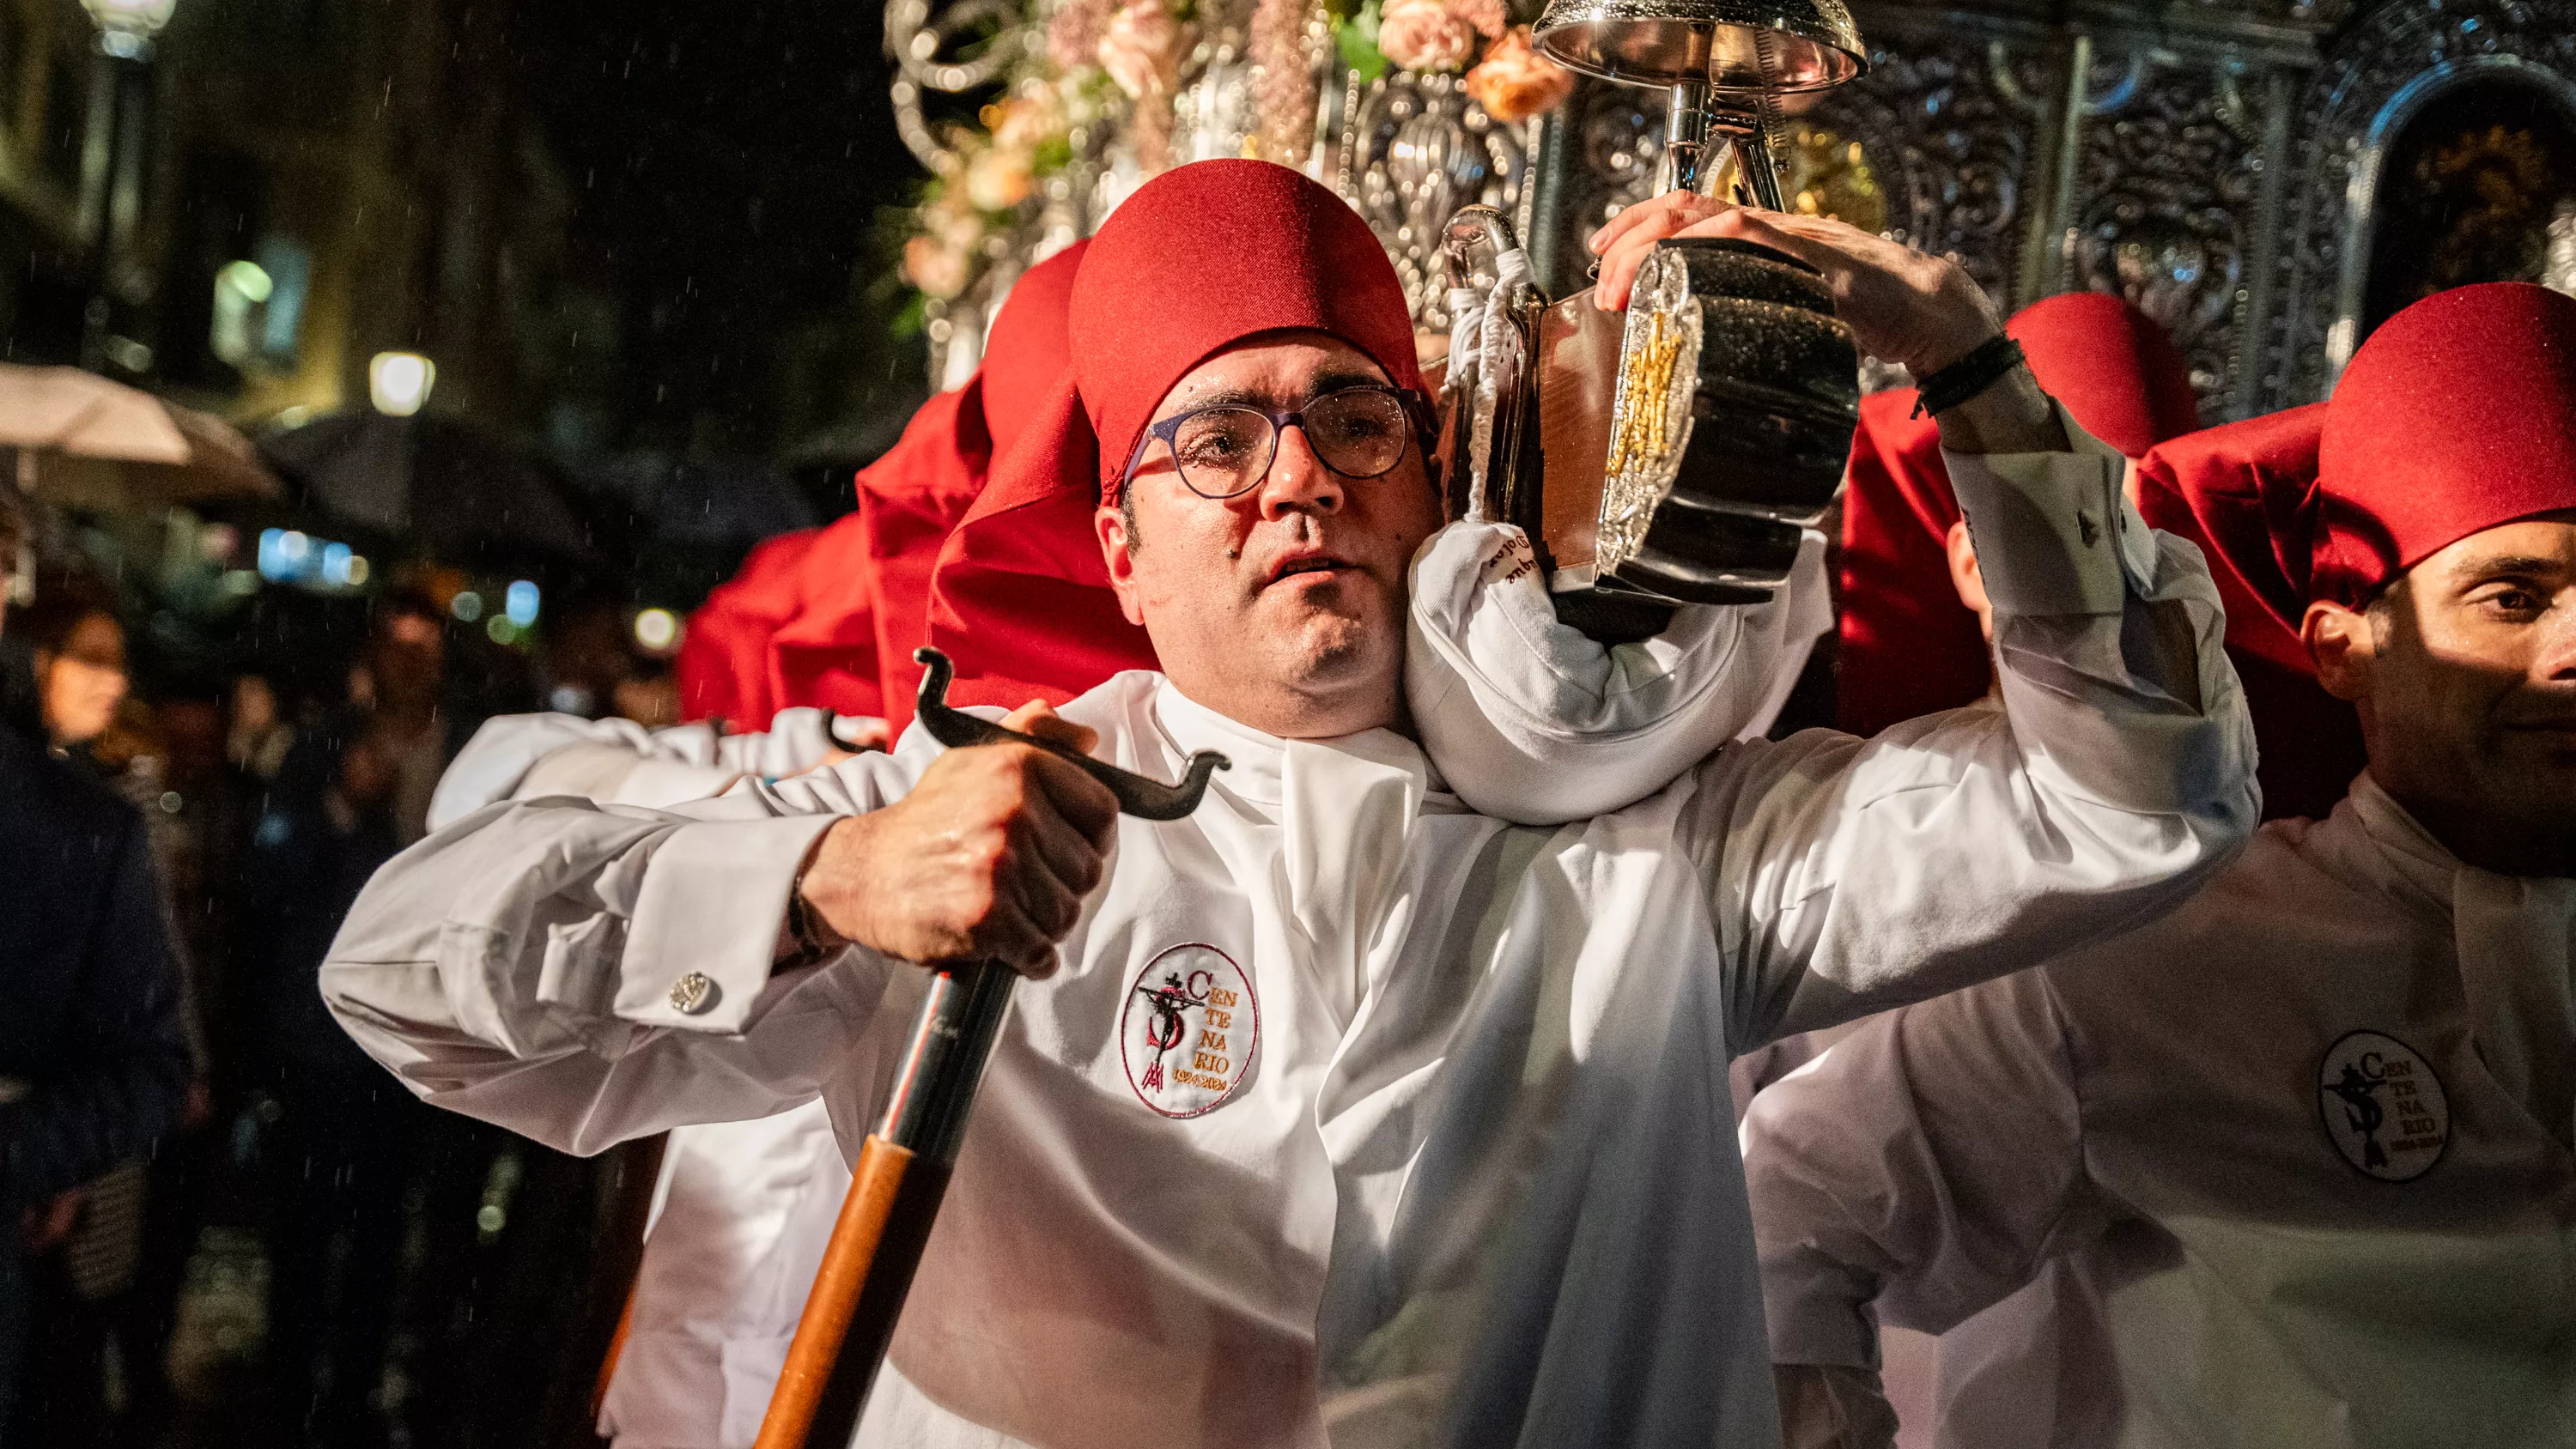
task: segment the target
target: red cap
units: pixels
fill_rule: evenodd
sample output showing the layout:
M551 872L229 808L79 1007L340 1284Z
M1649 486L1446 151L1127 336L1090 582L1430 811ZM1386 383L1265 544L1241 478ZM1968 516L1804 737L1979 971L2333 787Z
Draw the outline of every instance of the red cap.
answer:
M2297 627L2306 603L2309 566L2304 542L2327 404L2315 404L2190 434L2160 445L2140 460L2136 474L2137 504L2150 525L2196 543L2205 555L2227 616L2226 647L2241 680L2256 734L2265 818L2325 815L2367 761L2356 712L2317 684Z
M1845 492L1837 723L1864 736L1911 717L1970 703L1984 693L1990 676L1987 652L1975 615L1958 602L1948 571L1945 538L1960 514L1940 453L1938 427L1931 417L1913 417L1916 391L1905 388L1864 397ZM2005 330L2023 345L2034 375L2088 433L2132 456L2198 424L2187 367L2158 324L2124 300L2104 293L2070 293L2044 299L2016 315Z
M1899 721L1972 702L1986 691L1991 668L1978 620L1958 599L1947 566L1946 537L1960 514L1939 454L1937 429L1930 418L1909 418L1918 396L1911 388L1875 393L1862 399L1843 496L1841 609L1838 621L1837 723L1846 731L1870 736Z
M2129 457L2138 457L2159 442L2198 429L2200 422L2187 364L2163 328L2126 299L2100 292L2072 292L2045 298L2020 311L2007 325L2006 332L2021 344L2034 375L2088 433Z
M958 664L957 701L1017 704L1035 696L1061 703L1122 669L1155 667L1145 631L1125 620L1109 584L1091 520L1099 499L1115 487L1145 426L1171 387L1202 361L1246 337L1283 330L1315 330L1336 336L1370 357L1399 387L1420 387L1409 309L1385 251L1352 209L1332 192L1286 167L1262 161L1214 160L1177 167L1140 187L1102 225L1073 285L1070 320L1071 366L1035 425L997 460L993 479L944 546L934 577L930 635Z
M1007 451L1031 422L1042 413L1070 359L1069 315L1075 276L1092 243L1084 238L1029 268L1014 282L990 328L979 373L984 418L994 458Z
M801 604L770 639L770 669L778 705L818 705L844 713L882 715L897 734L910 722L920 670L911 651L928 640L928 581L941 544L984 486L992 457L1029 425L1064 372L1068 358L1067 317L1073 279L1089 244L1084 240L1060 251L1020 275L992 324L979 372L965 387L933 398L918 411L895 446L856 477L857 509L823 531L798 571L803 589Z
M2576 300L2531 283L2507 282L2463 286L2414 303L2382 324L2356 353L2331 396L2319 452L2308 596L2359 605L2416 562L2473 533L2535 514L2576 508Z

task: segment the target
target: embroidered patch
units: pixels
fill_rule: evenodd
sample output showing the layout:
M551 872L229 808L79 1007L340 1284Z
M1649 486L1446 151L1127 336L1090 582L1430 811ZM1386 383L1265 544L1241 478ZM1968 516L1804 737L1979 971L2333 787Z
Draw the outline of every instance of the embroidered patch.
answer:
M1121 1044L1124 1067L1132 1088L1147 1107L1170 1118L1200 1116L1224 1102L1244 1080L1259 1039L1259 1010L1248 975L1224 952L1200 942L1170 948L1150 960L1129 987L1122 1014Z
M2327 1134L2344 1159L2354 1168L2381 1181L2406 1182L2421 1176L2435 1166L2447 1144L2450 1123L2446 1094L2437 1074L2419 1053L2391 1036L2371 1031L2352 1031L2335 1042L2321 1061L2318 1086L2320 1112Z

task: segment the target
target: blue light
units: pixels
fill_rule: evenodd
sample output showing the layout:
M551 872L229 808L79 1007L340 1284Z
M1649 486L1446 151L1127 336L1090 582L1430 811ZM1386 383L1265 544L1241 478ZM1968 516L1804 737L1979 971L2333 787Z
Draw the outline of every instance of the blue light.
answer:
M352 548L345 543L331 542L325 544L321 551L320 574L324 582L335 585L346 586L351 582L351 561L355 555Z
M531 626L539 615L540 593L538 585L529 580L519 580L509 584L505 594L504 616L513 624L523 629Z
M295 582L309 577L316 566L312 539L298 531L270 528L261 532L256 565L261 576L276 582Z

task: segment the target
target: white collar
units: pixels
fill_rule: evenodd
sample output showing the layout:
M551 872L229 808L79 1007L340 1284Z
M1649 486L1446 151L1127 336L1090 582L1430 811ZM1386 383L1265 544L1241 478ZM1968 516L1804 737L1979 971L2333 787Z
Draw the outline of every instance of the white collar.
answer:
M1214 777L1217 785L1227 793L1249 803L1276 810L1285 798L1284 776L1291 750L1323 750L1418 775L1429 792L1443 794L1447 791L1418 744L1389 729L1375 728L1339 737L1291 741L1256 730L1190 698L1166 676L1158 676L1150 710L1158 732L1180 758L1200 749L1214 749L1228 756L1230 768Z

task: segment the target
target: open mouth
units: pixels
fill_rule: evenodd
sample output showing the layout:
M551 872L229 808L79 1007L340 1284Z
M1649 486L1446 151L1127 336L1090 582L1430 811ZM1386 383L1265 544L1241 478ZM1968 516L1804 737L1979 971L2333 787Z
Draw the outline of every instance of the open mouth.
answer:
M1329 556L1313 555L1289 558L1274 566L1269 582L1276 583L1299 574L1326 573L1353 568L1348 561Z

